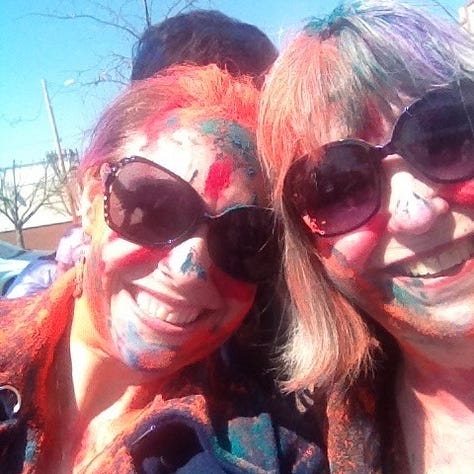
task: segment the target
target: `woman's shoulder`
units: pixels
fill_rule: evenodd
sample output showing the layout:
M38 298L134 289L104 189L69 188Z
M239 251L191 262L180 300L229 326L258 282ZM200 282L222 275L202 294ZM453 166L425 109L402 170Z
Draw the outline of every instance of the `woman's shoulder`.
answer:
M26 369L32 365L41 364L55 348L58 341L62 336L71 319L73 303L72 292L73 292L72 275L54 284L51 288L39 294L15 299L0 299L0 346L0 361L7 361L4 365L4 370L12 374L12 378L21 378Z
M73 283L74 275L72 273L57 281L49 288L43 291L33 295L16 298L0 298L0 330L4 330L15 331L16 325L27 325L32 328L47 322L53 317L58 325L61 320L68 321L72 312L73 300L72 295L74 290Z

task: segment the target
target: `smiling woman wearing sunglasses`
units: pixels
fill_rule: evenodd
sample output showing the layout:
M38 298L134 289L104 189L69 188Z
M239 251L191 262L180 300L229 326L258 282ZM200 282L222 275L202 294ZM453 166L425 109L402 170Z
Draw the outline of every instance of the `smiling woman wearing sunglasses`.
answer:
M293 327L283 356L287 371L286 390L311 389L316 413L324 413L319 421L326 426L326 446L332 472L442 473L474 471L474 236L474 42L460 26L412 6L387 0L369 0L343 4L326 18L311 20L286 48L272 70L264 87L258 136L266 167L274 185L275 206L284 223L286 277L292 296Z
M307 442L296 430L299 416L260 379L249 377L251 371L243 365L235 344L216 352L237 329L253 305L258 286L279 274L278 246L273 214L268 208L254 140L257 94L250 78L236 79L213 66L202 68L182 66L129 87L103 115L94 131L90 148L81 163L83 230L91 239L81 264L58 280L44 295L1 304L0 443L0 471L11 473L156 473L293 472L299 469L308 472L319 469L322 458L317 447ZM256 320L246 323L257 330Z

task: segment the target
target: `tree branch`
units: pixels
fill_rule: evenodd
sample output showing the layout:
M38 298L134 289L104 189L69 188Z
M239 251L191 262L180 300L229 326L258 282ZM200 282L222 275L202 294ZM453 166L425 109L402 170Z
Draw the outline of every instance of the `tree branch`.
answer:
M36 16L53 18L61 20L71 20L86 19L94 21L100 24L112 27L123 31L134 37L137 41L141 35L130 28L110 21L99 18L93 15L87 14L80 14L62 15L50 13L32 13L27 16Z

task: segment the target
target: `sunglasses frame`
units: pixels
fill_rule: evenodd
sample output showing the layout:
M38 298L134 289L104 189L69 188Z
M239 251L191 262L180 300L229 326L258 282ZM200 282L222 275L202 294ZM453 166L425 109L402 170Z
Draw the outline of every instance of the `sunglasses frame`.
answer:
M171 246L183 240L194 232L201 220L210 219L217 216L211 216L206 213L204 203L201 197L193 187L186 181L178 175L164 167L146 158L136 155L122 158L119 162L106 163L103 165L105 169L101 171L104 188L104 194L103 198L104 206L104 218L107 225L114 231L130 242L147 247L152 247L163 248ZM185 186L196 197L196 202L200 203L201 216L196 218L184 232L173 238L163 241L149 242L130 238L124 235L122 230L116 225L111 218L110 207L110 198L112 191L112 186L119 173L126 165L131 163L142 163L158 169Z
M246 270L246 262L242 263L241 267L236 267L224 262L219 256L219 251L215 252L215 245L218 227L213 228L213 224L220 218L233 213L245 212L254 210L261 214L270 215L267 224L271 224L275 232L276 227L275 215L271 208L252 205L241 205L230 208L220 213L213 215L206 212L204 200L189 182L162 166L143 157L134 155L122 159L115 163L105 163L101 169L104 192L103 200L105 221L109 228L126 240L144 247L163 248L170 247L189 238L199 225L208 222L209 227L207 236L210 256L216 265L235 278L251 283L257 283L266 280L274 275L273 267L267 276L261 267L252 274ZM122 169L129 163L140 163L148 165L160 170L186 188L190 193L190 197L198 202L196 217L182 233L165 241L150 242L124 234L123 230L112 221L110 209L110 199L113 184ZM273 232L266 237L265 243L260 249L269 244L272 249L272 239L276 238ZM242 258L258 258L259 249L253 254L246 255L242 254ZM228 258L235 258L230 251L239 249L230 245L229 250ZM272 262L272 266L276 266L276 262ZM271 258L275 261L279 259Z
M225 210L217 214L209 214L205 208L205 203L203 199L190 183L166 168L146 158L136 155L131 156L123 158L120 161L111 163L104 163L105 169L102 173L103 178L104 190L103 203L104 201L104 217L105 221L110 228L119 234L123 235L121 230L112 222L110 215L110 198L112 185L121 170L129 163L137 162L149 165L162 171L185 186L194 196L199 204L201 214L191 223L185 231L178 236L164 241L158 241L153 243L127 239L134 243L148 247L166 247L171 246L186 239L191 236L198 226L206 222L211 222L231 212L237 211L241 209L261 209L273 213L273 209L254 205L239 205Z
M398 154L408 163L429 180L436 183L457 183L466 181L474 177L474 170L461 178L445 179L431 175L410 155L402 154L396 145L398 141L397 137L408 119L416 114L416 110L426 102L443 94L458 92L462 100L462 84L470 88L470 92L474 98L474 81L464 79L445 87L431 90L408 106L401 113L393 126L390 139L385 145L373 145L361 139L353 138L342 139L330 142L320 147L322 153L317 156L324 157L326 150L347 146L358 147L366 153L377 172L375 187L377 194L377 201L372 211L363 221L342 231L328 232L317 228L312 231L322 237L332 237L345 234L363 226L380 210L382 195L381 184L383 180L381 165L382 160L391 154ZM287 210L294 214L298 214L301 220L301 215L287 196L287 190L290 186L289 179L297 168L315 160L310 155L304 155L295 161L288 170L284 180L283 193L283 201ZM472 128L474 136L474 123L471 123ZM471 105L474 109L474 99ZM320 157L319 162L323 161Z

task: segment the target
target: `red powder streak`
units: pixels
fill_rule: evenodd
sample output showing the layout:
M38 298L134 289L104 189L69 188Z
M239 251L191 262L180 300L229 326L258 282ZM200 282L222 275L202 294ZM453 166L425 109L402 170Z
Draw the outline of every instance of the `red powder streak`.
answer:
M221 296L225 298L231 298L240 301L246 302L253 298L255 293L255 285L254 285L237 280L224 272L214 265L211 265L208 271L210 279L212 280Z
M445 185L440 188L438 192L439 196L447 200L448 202L463 205L474 205L474 180L470 180L463 183L458 183Z
M169 252L169 248L152 248L140 247L135 250L129 253L121 258L121 263L124 267L133 266L136 264L151 263L156 262L156 263L166 256Z
M233 170L233 160L229 158L224 158L214 162L209 171L205 184L205 188L204 192L206 197L212 200L217 200L224 189L228 187L230 183L230 177Z
M387 227L390 216L387 212L380 212L373 217L361 228L368 231L373 233L375 238L380 239L383 233L387 231Z

